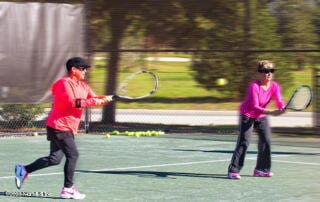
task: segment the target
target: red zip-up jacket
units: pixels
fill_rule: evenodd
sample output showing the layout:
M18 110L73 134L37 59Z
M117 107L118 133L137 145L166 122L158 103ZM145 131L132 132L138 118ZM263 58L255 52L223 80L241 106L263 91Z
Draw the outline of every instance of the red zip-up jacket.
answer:
M73 134L77 134L78 129L80 122L83 109L88 106L93 106L97 105L96 98L100 98L92 90L90 86L84 81L76 81L68 77L63 77L52 84L51 89L53 97L53 104L52 109L46 121L46 125L52 128L63 131L69 131L73 133ZM76 105L76 99L81 99L81 107L77 108Z

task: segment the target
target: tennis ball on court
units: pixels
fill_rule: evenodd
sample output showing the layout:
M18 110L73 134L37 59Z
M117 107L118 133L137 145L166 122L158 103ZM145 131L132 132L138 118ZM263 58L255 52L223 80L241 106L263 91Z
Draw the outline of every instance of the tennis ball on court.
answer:
M128 136L134 136L136 132L129 132Z
M151 130L150 132L149 130L145 132L145 136L151 136L152 132L151 134Z
M216 80L216 85L219 86L223 86L227 84L228 84L228 80L224 78L220 78Z
M121 133L117 130L114 130L114 132L113 130L111 134L114 135L119 135Z
M38 134L39 133L36 132L32 133L32 136L38 136Z
M140 136L139 132L138 134L137 132L134 136L137 138L141 137Z
M106 133L105 138L108 139L110 138L110 134L108 133Z
M155 136L160 136L160 131L156 131L154 135Z
M130 132L129 131L125 131L124 134L125 136L129 136L130 134Z
M147 136L157 136L157 134L158 132L153 130L153 131L150 132L150 135Z
M140 134L142 136L146 136L146 131L141 131Z

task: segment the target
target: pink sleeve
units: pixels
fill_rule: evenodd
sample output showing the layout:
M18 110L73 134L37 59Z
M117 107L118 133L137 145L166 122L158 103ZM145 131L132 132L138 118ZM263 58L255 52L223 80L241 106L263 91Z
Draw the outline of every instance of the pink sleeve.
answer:
M86 84L84 85L82 90L86 92L87 92L87 96L86 98L82 98L81 101L81 106L82 108L90 106L96 106L97 104L96 99L94 99L98 97L93 91L89 85Z
M249 88L249 96L252 96L253 107L254 111L255 111L260 114L264 112L265 108L261 107L259 104L258 89L257 85L251 84Z
M88 85L87 84L88 94L87 98L91 98L98 97L93 91L91 87Z
M274 97L275 103L278 109L283 109L284 107L285 106L283 100L282 102L281 93L280 87L276 82L275 84L275 88Z

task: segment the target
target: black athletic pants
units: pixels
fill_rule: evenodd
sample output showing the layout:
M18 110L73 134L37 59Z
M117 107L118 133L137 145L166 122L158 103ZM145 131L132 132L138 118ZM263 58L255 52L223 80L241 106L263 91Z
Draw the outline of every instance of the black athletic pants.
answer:
M231 162L228 168L228 172L235 172L239 173L244 165L245 156L250 143L251 135L254 129L258 132L258 153L257 158L256 169L264 171L270 171L271 167L271 130L268 121L267 117L256 119L241 115L240 118L240 133L238 137L237 143L232 157Z
M35 171L41 169L51 166L60 164L60 163L64 155L66 158L64 169L64 187L71 187L73 184L73 180L75 169L76 164L79 154L74 140L74 136L71 132L67 131L60 131L47 126L47 137L50 142L50 152L49 156L40 158L25 167L27 172L30 173Z

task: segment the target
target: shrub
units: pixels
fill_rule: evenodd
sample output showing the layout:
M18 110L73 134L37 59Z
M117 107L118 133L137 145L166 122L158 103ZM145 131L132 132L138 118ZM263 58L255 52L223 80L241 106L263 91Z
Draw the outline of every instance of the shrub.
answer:
M2 123L3 121L6 128L15 128L32 127L37 118L40 114L44 113L44 108L39 105L33 104L6 104L1 106L0 111L0 119Z

